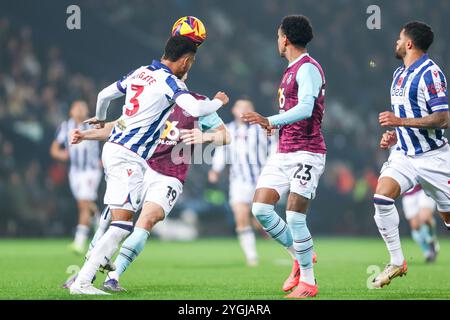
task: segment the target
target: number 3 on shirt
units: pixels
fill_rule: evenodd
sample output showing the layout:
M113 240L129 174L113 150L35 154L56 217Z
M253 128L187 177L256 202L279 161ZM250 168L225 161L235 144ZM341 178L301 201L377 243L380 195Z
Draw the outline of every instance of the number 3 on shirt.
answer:
M144 86L131 84L131 90L134 91L136 91L135 95L130 99L130 103L133 104L133 109L125 108L125 114L128 116L132 116L138 112L139 106L138 96L143 92L144 88Z

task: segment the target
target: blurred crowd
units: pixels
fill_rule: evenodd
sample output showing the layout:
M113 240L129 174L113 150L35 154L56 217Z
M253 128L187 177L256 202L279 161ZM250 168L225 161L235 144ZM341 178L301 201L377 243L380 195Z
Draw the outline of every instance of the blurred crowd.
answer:
M430 54L448 76L450 63L447 20L450 2L445 0L434 1L431 8L428 1L376 1L381 8L381 30L369 30L366 25L368 1L263 0L214 2L207 0L130 1L108 0L79 1L83 15L102 22L116 38L117 46L121 45L121 35L129 35L124 41L149 48L148 59L157 58L175 20L182 15L195 15L206 24L209 39L199 48L196 63L188 81L190 88L212 95L219 89L229 93L232 101L244 93L253 99L259 112L268 116L276 111L276 88L287 62L277 54L276 29L285 14L300 13L307 15L312 21L315 37L309 48L311 55L322 64L328 81L324 125L323 129L328 147L327 167L318 192L318 199L325 193L328 201L315 201L311 221L315 232L340 234L349 233L357 234L374 233L371 198L381 166L388 155L377 147L382 131L378 124L378 113L389 108L389 89L392 73L398 64L393 55L396 40L402 25L412 19L424 20L433 26L436 37ZM70 102L76 98L86 99L93 112L97 93L106 82L100 66L90 72L80 73L77 61L90 58L87 48L73 48L70 42L58 41L58 46L42 46L33 35L35 27L17 21L12 17L0 17L0 198L1 202L0 235L15 235L21 232L18 226L39 225L40 234L50 235L67 234L69 222L75 220L75 209L67 184L64 164L56 163L49 158L48 149L57 126L67 117ZM225 178L218 187L207 184L207 166L195 166L187 183L181 207L193 207L200 211L228 214L224 194L227 190ZM112 66L117 77L137 64L124 58L120 65ZM226 109L219 112L225 120L232 120L231 113ZM73 51L81 58L75 62L68 53ZM70 209L74 211L72 219L68 217Z

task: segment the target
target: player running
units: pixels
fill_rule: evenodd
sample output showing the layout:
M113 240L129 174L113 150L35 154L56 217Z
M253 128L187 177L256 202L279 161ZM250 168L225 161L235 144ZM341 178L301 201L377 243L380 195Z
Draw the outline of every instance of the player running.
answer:
M210 183L218 183L220 173L225 167L227 163L231 164L229 179L229 201L234 215L236 226L236 231L240 245L246 257L247 265L255 267L258 263L258 257L256 247L255 235L252 226L251 205L256 186L256 181L260 174L262 166L266 161L267 156L276 144L267 138L266 132L258 125L250 125L242 120L241 115L245 113L254 111L254 104L247 98L241 98L236 101L232 109L234 121L226 125L233 139L232 143L226 146L216 148L212 163L212 168L209 172L208 177Z
M285 297L292 298L304 298L317 296L318 290L313 271L313 241L306 222L306 214L310 202L315 196L319 180L324 170L326 158L326 146L321 130L321 126L324 109L325 87L325 78L321 66L308 54L306 46L313 38L312 27L308 18L300 15L292 15L284 18L278 30L278 48L281 56L288 60L289 64L284 73L278 92L280 114L266 118L252 111L243 116L244 121L259 124L266 129L279 126L278 153L270 157L259 178L253 201L252 212L270 235L287 249L295 258L292 272L283 286L283 291L288 291L298 285L296 289ZM274 206L283 194L289 190L286 215L287 225L274 210Z
M402 205L405 217L409 222L411 229L412 238L420 247L425 257L426 262L435 262L439 249L439 244L437 240L436 230L436 223L433 215L436 205L434 200L427 196L420 185L416 185L413 189L406 192L402 195Z
M97 191L102 175L100 160L100 149L98 141L90 141L75 146L70 144L70 132L74 129L87 130L90 126L82 122L88 118L88 108L87 103L81 100L77 100L72 103L70 110L70 119L62 123L57 132L56 137L51 146L50 153L53 158L60 161L70 161L69 178L70 187L73 195L77 202L78 208L78 224L76 228L75 237L73 242L70 246L71 250L78 254L83 254L86 249L86 242L89 236L91 221L93 216L98 211L95 202L97 199Z
M71 294L105 294L107 293L94 287L91 282L99 268L108 264L120 244L133 230L132 216L141 205L144 176L147 168L147 162L154 152L163 127L175 103L192 116L197 117L211 114L228 102L228 97L222 92L217 93L212 101L198 100L189 93L185 84L179 79L188 72L194 62L197 47L193 41L184 36L173 36L167 41L164 54L161 61L154 60L151 65L141 67L106 88L99 93L95 118L91 119L89 123L104 127L109 102L126 94L123 114L114 126L108 141L104 146L102 155L107 185L104 201L110 208L112 221L107 231L97 242L70 289ZM145 203L142 209L142 216L152 211L151 203Z
M398 227L399 217L395 204L395 199L419 183L426 193L437 203L437 207L447 227L450 228L450 148L444 135L444 131L448 126L449 121L447 83L444 75L438 66L425 54L433 41L434 35L431 27L423 22L408 22L401 30L396 48L396 57L404 62L394 73L391 89L391 108L393 112L382 112L379 116L379 121L382 127L395 127L395 132L388 132L384 134L380 143L381 148L386 149L396 145L382 169L374 197L375 221L390 254L390 262L385 268L373 281L373 286L379 288L389 284L393 278L405 275L407 271L407 265L401 247Z

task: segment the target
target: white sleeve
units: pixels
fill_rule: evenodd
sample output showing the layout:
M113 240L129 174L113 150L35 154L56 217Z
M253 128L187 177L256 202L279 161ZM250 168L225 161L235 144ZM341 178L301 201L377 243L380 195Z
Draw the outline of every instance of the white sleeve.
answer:
M212 169L217 172L221 172L225 167L226 163L226 146L224 145L225 146L220 146L216 147L212 161Z
M124 95L124 93L120 90L119 89L117 83L115 82L102 90L98 95L97 99L96 112L96 118L101 121L106 120L107 112L110 102L110 101L118 98Z
M215 99L209 101L205 100L198 100L190 94L186 92L177 96L175 99L176 104L187 112L194 117L206 116L217 111L223 105L221 100Z

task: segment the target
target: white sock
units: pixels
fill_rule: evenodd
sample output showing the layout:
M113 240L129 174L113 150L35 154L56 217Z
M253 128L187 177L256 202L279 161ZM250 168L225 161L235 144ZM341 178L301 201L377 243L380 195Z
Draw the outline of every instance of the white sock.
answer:
M106 206L103 211L99 220L98 223L97 229L91 241L87 252L85 258L89 260L90 253L98 240L102 237L109 227L111 220L111 215L110 210L108 206Z
M78 284L90 283L100 267L108 263L118 248L120 243L132 232L132 221L113 221L106 233L100 238L91 252L88 260L86 260L78 275L76 282Z
M379 231L385 242L391 258L390 263L397 266L401 266L405 260L402 252L400 239L398 226L399 224L399 217L394 200L381 195L375 194L374 197L374 201L375 213L374 218L379 230Z
M249 261L253 261L258 259L256 248L256 242L255 235L252 228L251 227L247 227L245 228L237 231L238 237L242 250L243 250L247 260Z
M314 273L314 268L309 268L307 269L301 269L300 277L300 281L303 282L305 282L311 285L315 285L316 283Z
M108 273L108 277L111 279L115 279L115 280L119 281L119 279L120 275L115 271L112 271Z
M81 248L84 247L89 235L90 230L89 226L78 224L76 228L74 243L76 246Z

